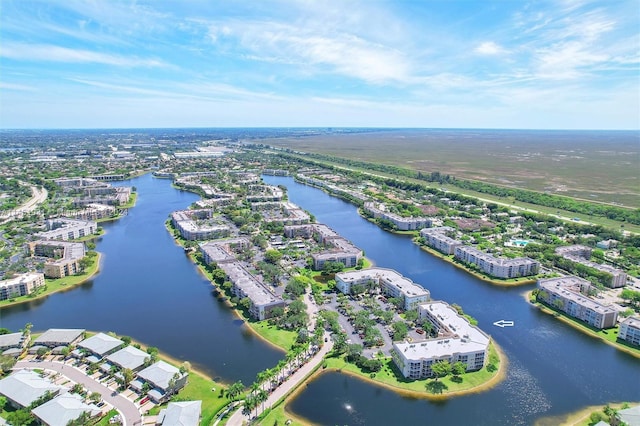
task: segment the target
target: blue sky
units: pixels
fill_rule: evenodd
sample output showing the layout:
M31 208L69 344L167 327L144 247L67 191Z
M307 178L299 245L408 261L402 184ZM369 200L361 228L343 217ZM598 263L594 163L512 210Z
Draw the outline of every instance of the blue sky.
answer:
M253 126L321 126L594 129L640 129L640 17L638 0L479 1L431 0L256 1L206 0L160 1L62 0L58 1L2 0L0 7L0 128L222 127Z

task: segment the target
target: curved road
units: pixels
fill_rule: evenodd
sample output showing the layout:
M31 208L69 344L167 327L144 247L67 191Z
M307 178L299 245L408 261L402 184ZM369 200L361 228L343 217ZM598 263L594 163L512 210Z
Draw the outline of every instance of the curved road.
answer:
M112 397L113 390L109 388L88 376L78 369L70 365L58 362L44 361L18 361L13 369L32 369L36 368L50 370L57 372L76 383L81 383L89 392L97 392L101 394L102 399L117 409L120 413L123 420L123 426L133 426L142 424L142 417L136 404L118 393Z
M35 186L31 186L32 198L22 205L16 209L5 213L0 214L0 219L4 219L3 223L13 218L20 217L25 213L33 211L40 204L46 200L48 195L48 191L44 187L40 188Z

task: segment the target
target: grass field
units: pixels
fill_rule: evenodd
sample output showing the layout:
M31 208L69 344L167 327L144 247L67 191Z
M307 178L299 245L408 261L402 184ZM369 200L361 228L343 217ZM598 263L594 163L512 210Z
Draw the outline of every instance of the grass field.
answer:
M357 160L401 166L425 172L437 171L457 177L483 181L490 183L553 193L587 200L621 204L631 207L640 207L639 177L637 172L640 153L639 137L633 132L622 132L467 130L416 130L406 129L290 138L264 139L264 143L306 152L314 152Z

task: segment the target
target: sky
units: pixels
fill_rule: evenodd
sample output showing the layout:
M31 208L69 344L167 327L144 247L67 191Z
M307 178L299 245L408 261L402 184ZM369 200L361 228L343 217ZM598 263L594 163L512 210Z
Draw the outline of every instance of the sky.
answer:
M638 0L473 1L437 0L236 1L232 0L132 1L102 0L1 0L0 5L0 128L149 128L172 127L385 127L572 129L640 129L640 8Z

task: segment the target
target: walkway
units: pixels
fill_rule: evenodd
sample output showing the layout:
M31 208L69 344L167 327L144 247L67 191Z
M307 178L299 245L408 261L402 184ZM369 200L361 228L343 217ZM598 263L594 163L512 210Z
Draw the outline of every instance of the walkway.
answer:
M325 331L324 336L325 342L321 349L307 362L294 373L287 377L286 381L279 385L268 397L263 406L267 408L271 408L283 397L298 386L322 361L324 357L333 347L333 342L330 337L329 333ZM304 293L303 297L312 326L315 326L317 313L319 309L308 293ZM245 416L242 412L242 407L231 416L226 424L229 426L239 426L251 422L251 416Z
M134 426L142 424L142 417L136 404L118 393L114 395L114 391L88 376L80 370L70 365L58 362L46 361L18 361L13 369L44 369L54 371L76 383L82 384L88 391L100 393L103 400L119 411L123 420L123 426Z

